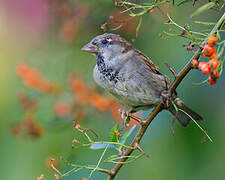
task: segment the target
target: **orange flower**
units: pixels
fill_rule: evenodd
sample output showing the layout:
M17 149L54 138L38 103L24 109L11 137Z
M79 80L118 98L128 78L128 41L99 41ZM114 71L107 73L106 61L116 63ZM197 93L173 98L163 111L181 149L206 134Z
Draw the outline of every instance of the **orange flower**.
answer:
M117 111L122 108L121 105L120 105L114 101L111 106L110 110L112 114L113 117L116 121L121 120L121 114Z
M50 93L55 94L59 93L59 86L52 83L42 78L41 77L37 70L34 69L28 66L29 65L21 64L23 65L18 65L16 68L16 72L18 76L19 76L23 79L24 83L27 87L31 88L43 93Z
M71 77L69 81L70 85L70 88L72 92L77 93L86 93L86 89L89 89L89 87L87 87L83 81L75 77Z
M31 130L30 128L29 131L28 130L30 136L31 136L35 138L43 136L44 132L44 128L42 126L38 125L34 126Z
M52 86L52 84L50 82L42 80L41 82L40 80L39 87L38 88L40 92L46 93L50 93Z
M27 115L29 116L25 118L23 123L22 124L25 130L25 132L27 132L30 137L32 137L36 138L42 136L44 133L44 127L38 124L37 123L35 117Z
M84 3L80 3L76 2L76 6L74 8L72 3L61 1L51 1L52 5L59 16L61 17L62 21L62 27L60 33L60 38L65 42L70 42L76 38L79 32L81 21L87 17L89 13L89 5Z
M38 89L40 85L41 81L40 77L36 76L36 74L29 74L29 76L28 76L24 79L24 83L27 87L35 89Z
M24 134L27 135L32 138L36 138L42 136L44 133L44 127L36 122L35 117L30 114L27 114L27 116L21 123L17 125L13 125L11 128L11 132L12 134L13 135L17 137Z
M31 111L37 108L38 103L39 103L37 99L35 98L28 97L30 96L25 92L20 92L18 95L18 99L23 109L27 111Z
M20 64L22 65L18 65L16 68L16 72L18 76L24 77L28 76L26 75L29 74L31 70L30 67L24 64Z
M111 103L111 101L110 100L105 98L99 94L97 93L92 93L89 99L90 106L91 105L101 111L105 111L110 109Z
M69 81L71 90L74 94L76 97L76 102L80 105L89 105L95 108L100 111L108 111L112 113L113 118L117 120L121 119L121 115L118 112L118 110L121 106L115 101L110 98L105 97L98 93L89 85L84 82L78 77L74 75L72 76L71 76Z
M39 85L40 81L40 77L38 72L30 67L26 65L22 64L23 65L18 65L16 68L17 75L21 77L24 81L25 85L29 87L30 88L37 88Z
M68 103L64 102L57 102L59 103L55 104L53 108L54 110L55 115L59 117L68 117L71 113L71 107Z

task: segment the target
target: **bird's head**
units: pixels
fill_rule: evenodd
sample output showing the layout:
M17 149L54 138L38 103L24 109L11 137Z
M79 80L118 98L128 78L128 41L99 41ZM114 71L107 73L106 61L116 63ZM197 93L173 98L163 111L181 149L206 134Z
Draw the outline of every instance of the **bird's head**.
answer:
M96 56L100 55L101 56L107 61L119 61L125 59L123 58L119 58L117 57L122 57L125 55L131 54L130 53L132 49L134 49L131 44L124 39L118 35L109 33L105 33L96 37L93 39L80 50L82 50L86 52L92 53L96 55Z

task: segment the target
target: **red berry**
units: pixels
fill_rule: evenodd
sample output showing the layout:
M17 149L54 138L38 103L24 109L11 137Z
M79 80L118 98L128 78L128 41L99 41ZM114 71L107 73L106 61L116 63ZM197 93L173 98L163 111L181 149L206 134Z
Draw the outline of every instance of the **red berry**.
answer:
M213 46L215 46L218 41L218 38L215 36L210 36L208 39L208 45Z
M202 73L206 74L210 74L210 67L209 63L205 62L200 62L198 67L202 72Z
M203 55L206 57L210 57L215 51L215 47L213 46L211 46L207 44L206 46L205 44L203 51Z
M213 53L212 54L210 58L213 59L219 59L218 55L219 54L215 52Z
M216 79L213 79L210 75L207 81L208 84L210 85L214 85L216 83Z
M214 69L218 68L220 63L219 62L218 60L214 59L213 59L209 61L210 67L212 67Z
M208 63L206 62L199 62L198 69L200 69L201 70L203 66L204 66Z
M213 70L212 74L212 78L215 79L219 78L220 77L220 73L216 70Z
M210 68L208 67L206 67L201 70L202 72L202 73L206 74L210 74Z
M196 68L198 67L199 63L197 59L193 59L192 62L193 68L197 69Z

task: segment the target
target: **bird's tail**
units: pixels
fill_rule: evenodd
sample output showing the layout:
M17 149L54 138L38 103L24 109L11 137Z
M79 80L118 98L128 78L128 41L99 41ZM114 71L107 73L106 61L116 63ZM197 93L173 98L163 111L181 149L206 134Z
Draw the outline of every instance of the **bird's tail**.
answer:
M174 103L175 104L171 104L169 108L169 110L173 115L180 123L183 127L185 127L190 123L191 119L189 116L191 116L194 120L199 121L203 120L203 118L198 114L184 104L183 101L178 98L177 98L173 101Z

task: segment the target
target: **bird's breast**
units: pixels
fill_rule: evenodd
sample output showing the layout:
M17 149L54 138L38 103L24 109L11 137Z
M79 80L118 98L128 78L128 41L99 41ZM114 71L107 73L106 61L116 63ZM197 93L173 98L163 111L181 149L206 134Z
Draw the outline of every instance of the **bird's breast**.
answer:
M109 84L113 83L116 84L120 78L119 77L119 72L116 68L112 67L112 65L106 63L103 57L104 56L98 55L97 58L97 62L95 67L94 74L98 75L96 76L97 80L104 81L108 82Z

